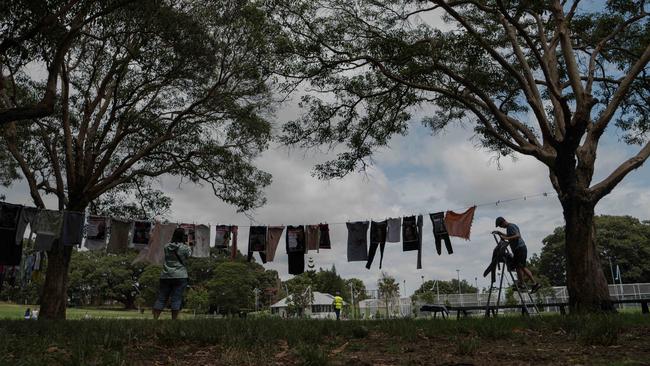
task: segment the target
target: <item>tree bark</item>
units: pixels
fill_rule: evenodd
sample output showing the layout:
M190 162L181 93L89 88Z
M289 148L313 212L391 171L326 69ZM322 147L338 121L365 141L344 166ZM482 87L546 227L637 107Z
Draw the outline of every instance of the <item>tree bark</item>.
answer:
M66 319L68 278L69 266L72 250L72 246L64 246L57 240L53 245L52 249L48 253L48 261L45 281L41 298L41 306L39 314L39 319Z
M565 234L566 266L567 287L569 295L569 304L571 312L578 313L604 311L614 311L609 292L606 279L596 247L594 216L594 204L575 196L561 199L566 226Z
M39 314L39 319L65 319L67 306L68 296L67 292L69 279L69 267L73 246L63 246L61 242L58 240L53 243L52 248L48 253L48 261L45 281L41 295L41 306ZM86 204L79 204L75 203L68 205L68 209L72 211L85 212Z

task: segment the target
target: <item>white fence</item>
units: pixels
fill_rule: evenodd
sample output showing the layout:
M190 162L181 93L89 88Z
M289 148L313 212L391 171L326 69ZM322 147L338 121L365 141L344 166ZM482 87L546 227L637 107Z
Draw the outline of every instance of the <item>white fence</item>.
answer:
M450 306L486 306L489 296L491 305L497 305L498 288L493 291L491 298L488 293L441 294L434 293L430 295L433 299L433 303ZM650 283L633 283L635 284L609 285L610 298L619 300L650 299ZM425 302L413 303L410 298L390 299L388 305L388 313L392 317L401 317L418 315L420 306ZM566 286L543 289L538 293L532 296L535 303L565 303L569 301ZM375 317L378 312L382 317L386 317L386 302L382 299L372 298L359 303L361 315L367 317ZM520 304L521 301L516 291L509 300L507 294L507 288L504 284L499 303L502 305L507 304ZM618 304L619 309L628 309L640 308L641 304ZM545 307L543 311L559 311L559 307ZM527 294L522 293L525 303L531 303L530 299Z

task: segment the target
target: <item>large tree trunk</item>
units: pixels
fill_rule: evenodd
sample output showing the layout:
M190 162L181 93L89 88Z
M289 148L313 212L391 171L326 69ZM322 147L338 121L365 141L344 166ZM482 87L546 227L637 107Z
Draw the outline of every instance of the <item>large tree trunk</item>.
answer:
M53 244L53 248L48 253L48 260L46 276L41 297L41 306L39 314L39 319L65 319L66 315L68 278L69 264L72 250L71 246L63 246L58 240Z
M45 281L41 295L41 306L39 314L39 319L66 319L68 279L70 261L73 248L72 246L63 246L59 240L53 243L52 249L48 253L48 261ZM67 209L73 211L84 212L87 204L80 204L71 199Z
M606 279L596 247L594 217L594 204L574 197L561 199L566 226L565 237L565 244L567 269L567 287L569 296L570 311L575 312L614 311L610 297Z

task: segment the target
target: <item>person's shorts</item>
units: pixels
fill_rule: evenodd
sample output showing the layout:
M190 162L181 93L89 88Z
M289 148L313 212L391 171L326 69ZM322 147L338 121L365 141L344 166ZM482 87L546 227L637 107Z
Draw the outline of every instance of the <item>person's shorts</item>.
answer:
M188 278L173 278L171 279L160 279L158 297L153 307L156 310L163 310L169 298L170 301L170 306L171 310L180 310L182 303L184 291L188 283Z
M526 266L527 254L527 249L525 246L516 247L513 253L513 264L515 268L525 268Z

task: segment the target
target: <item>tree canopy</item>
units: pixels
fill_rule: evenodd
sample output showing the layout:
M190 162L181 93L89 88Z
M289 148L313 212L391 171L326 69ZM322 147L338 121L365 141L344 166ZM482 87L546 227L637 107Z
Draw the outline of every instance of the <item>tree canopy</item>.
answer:
M596 227L597 249L601 264L606 274L607 283L612 283L612 275L610 267L610 259L613 267L615 277L617 264L623 275L623 281L627 283L645 283L650 282L650 224L642 222L638 219L628 216L596 216ZM557 227L554 232L543 239L543 245L537 266L539 273L547 278L552 286L564 286L566 282L566 260L564 256L564 227Z
M338 157L315 167L315 173L322 178L340 177L366 167L375 152L389 145L393 136L407 134L415 110L425 115L421 122L436 134L453 124L472 126L477 143L498 156L530 155L544 164L562 205L566 226L567 280L572 311L612 310L605 279L594 250L594 209L597 203L631 172L641 166L650 155L648 136L650 125L648 62L650 58L650 39L649 4L642 0L608 0L600 4L555 0L534 1L522 0L402 0L380 1L326 0L280 1L270 3L286 35L276 40L277 48L288 60L280 71L290 85L304 84L308 92L300 101L306 112L302 117L285 125L283 142L304 147L326 146L337 149ZM607 130L617 133L624 144L637 145L636 152L597 182L593 181L599 143Z

